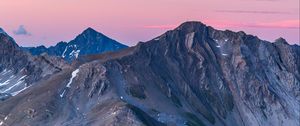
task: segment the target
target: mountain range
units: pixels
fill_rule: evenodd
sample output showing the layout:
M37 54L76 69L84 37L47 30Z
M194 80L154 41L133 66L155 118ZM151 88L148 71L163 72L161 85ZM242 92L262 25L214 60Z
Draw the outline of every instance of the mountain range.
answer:
M150 126L231 126L263 126L267 125L278 126L284 125L293 126L300 126L300 45L289 45L285 39L280 38L273 42L262 40L255 36L241 32L226 31L217 30L200 22L189 21L147 42L140 42L136 46L120 49L121 46L109 46L110 51L106 51L99 45L101 51L93 52L95 48L89 51L89 45L76 43L93 43L92 40L99 40L84 34L94 32L90 28L70 42L58 49L60 52L45 47L44 51L37 51L37 48L25 49L18 46L13 39L4 32L0 32L0 91L1 95L0 110L0 125L36 125L51 126L55 125L70 126L76 125L107 126L114 125L119 126L139 126L143 125ZM72 51L80 49L81 56L75 58L70 55Z
M88 28L85 30L73 40L69 42L60 42L55 45L56 46L51 46L48 48L42 45L43 46L33 47L22 47L22 49L29 52L33 55L39 55L43 53L47 53L49 55L62 57L68 61L71 61L75 59L79 56L86 55L97 54L106 52L111 51L115 51L121 49L129 47L116 41L98 32L91 28Z

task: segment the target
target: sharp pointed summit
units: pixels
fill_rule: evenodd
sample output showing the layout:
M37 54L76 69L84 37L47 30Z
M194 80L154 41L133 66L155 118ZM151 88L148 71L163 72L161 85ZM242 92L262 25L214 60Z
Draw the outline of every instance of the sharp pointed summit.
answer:
M28 51L32 54L35 55L39 55L43 53L46 53L50 55L59 56L67 60L67 61L71 61L78 58L79 56L84 55L94 54L98 54L110 51L116 51L125 48L127 48L127 46L116 41L95 30L90 27L86 29L73 40L67 43L65 42L61 42L56 45L57 46L52 46L46 49L45 48L37 47L31 47L23 48Z
M82 32L84 33L93 32L98 33L96 30L90 27L89 27Z

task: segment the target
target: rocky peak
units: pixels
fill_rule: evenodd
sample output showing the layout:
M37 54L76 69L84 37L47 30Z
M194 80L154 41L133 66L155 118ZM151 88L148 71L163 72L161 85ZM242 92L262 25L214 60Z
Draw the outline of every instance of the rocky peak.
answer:
M88 27L88 28L84 30L82 34L93 33L99 33L97 31L90 27Z
M88 39L91 37L92 39L92 37L101 36L106 36L104 35L103 34L98 32L92 28L90 27L88 27L88 28L84 30L81 34L79 34L76 38L84 37Z
M74 39L69 42L60 42L55 45L48 48L34 47L22 48L27 51L28 51L33 55L39 55L43 53L46 53L50 55L60 56L61 57L68 61L71 61L78 58L79 56L84 55L93 54L97 54L109 51L113 51L125 48L127 48L127 46L120 43L89 27L89 28L86 29Z
M127 47L125 45L121 44L116 41L93 29L89 27L80 34L73 40L68 43L70 45L75 45L80 47L78 48L81 48L90 47L85 49L92 49L93 46L100 46L96 48L103 48L105 51L105 47L111 47L109 46L120 45L123 49L123 47ZM88 50L91 51L93 50Z
M275 43L278 43L288 45L288 42L283 38L281 37L277 39L276 38Z
M207 26L201 22L195 21L190 21L183 23L178 27L174 30L180 30L185 32L186 33L195 32L204 30Z

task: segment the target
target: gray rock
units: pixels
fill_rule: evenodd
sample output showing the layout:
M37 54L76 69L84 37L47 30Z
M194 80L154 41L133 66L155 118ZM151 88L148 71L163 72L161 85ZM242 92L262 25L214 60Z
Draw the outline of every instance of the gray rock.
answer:
M299 125L300 111L300 101L299 97L300 91L300 47L296 45L290 45L281 40L272 43L261 40L257 36L248 35L244 32L220 31L207 26L199 22L185 22L177 28L162 35L150 41L120 51L82 57L72 64L72 68L67 68L57 73L52 74L49 78L39 81L33 86L22 93L0 103L0 113L3 117L3 124L12 125L155 125L192 125L199 126L204 125L208 126L213 125L243 125L247 126L268 125L278 126L283 125L295 126Z

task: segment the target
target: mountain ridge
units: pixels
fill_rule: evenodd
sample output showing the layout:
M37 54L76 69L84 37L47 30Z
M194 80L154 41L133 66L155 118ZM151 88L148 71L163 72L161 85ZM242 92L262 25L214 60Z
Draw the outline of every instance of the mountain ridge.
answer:
M54 46L51 46L48 48L42 45L43 46L33 47L23 47L23 49L29 52L33 55L39 55L43 53L46 53L50 55L62 57L68 61L71 61L77 58L79 57L77 56L92 54L97 54L102 53L108 51L113 51L129 47L116 41L95 30L90 27L86 28L81 34L77 35L74 39L69 42L63 42L63 41L58 43Z
M286 125L297 126L300 115L300 80L299 76L300 66L300 47L288 45L283 42L272 43L262 40L255 36L246 34L242 32L223 31L217 30L198 22L188 22L145 43L141 42L135 46L114 52L83 56L75 60L76 64L59 72L31 87L18 95L0 103L0 122L9 125L19 125L23 124L34 125L115 125L189 125L198 126L229 125L245 125L249 126L264 125ZM31 102L26 102L29 98Z

